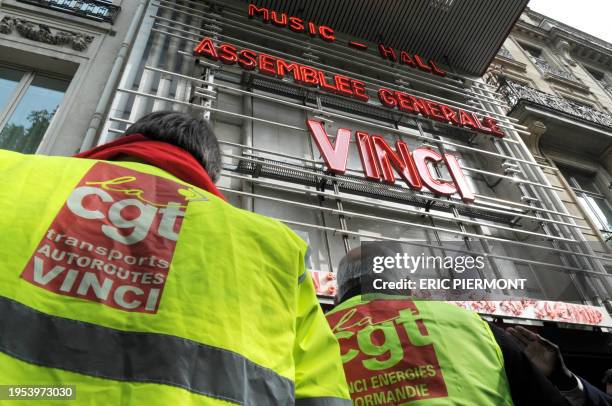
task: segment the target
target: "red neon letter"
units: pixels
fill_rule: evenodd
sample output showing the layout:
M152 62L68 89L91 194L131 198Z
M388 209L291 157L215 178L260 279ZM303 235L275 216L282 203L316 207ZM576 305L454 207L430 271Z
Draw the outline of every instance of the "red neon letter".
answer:
M424 62L419 55L415 54L414 57L414 61L415 59L418 68L424 71L431 72L432 70L432 68L428 65L424 63Z
M305 84L311 86L316 86L319 84L318 77L318 71L315 69L311 67L300 65L301 81Z
M218 57L215 46L210 38L204 38L194 49L194 54L198 55L202 55L210 59L214 60L218 60Z
M225 64L230 65L236 63L238 59L237 53L237 49L234 45L224 43L219 46L219 50L218 55L220 60Z
M478 128L472 117L466 112L465 111L460 109L459 112L460 125L464 127L468 127L474 130L478 130Z
M334 83L332 84L327 83L327 79L324 72L323 71L319 71L319 84L320 88L331 92L338 92L338 88L336 82L332 82Z
M413 100L413 105L415 110L423 116L425 117L429 117L431 116L431 112L425 100L412 96L408 96Z
M335 37L333 29L327 26L323 25L319 26L319 33L322 39L328 42L332 42L335 41Z
M439 104L432 101L426 101L426 103L429 109L431 118L441 122L446 122L445 116L443 115L441 111L441 107Z
M429 61L431 68L432 66L432 72L437 75L442 77L446 76L446 74L443 70L439 68L433 60L431 60Z
M376 160L370 136L366 132L358 131L355 134L357 142L358 149L363 170L367 179L374 180L380 180L380 173Z
M311 37L315 37L317 34L316 27L314 23L310 22L308 24L308 28L309 28L308 32Z
M282 59L277 59L277 76L284 77L287 72L291 72L295 81L301 81L300 70L300 65L296 63L289 63Z
M416 67L416 64L408 53L402 50L400 53L400 60L402 63L412 67Z
M397 59L396 54L392 47L387 47L383 44L382 43L378 45L378 49L380 54L383 59L389 59L395 62Z
M461 197L464 202L469 203L473 202L475 198L474 194L470 187L457 159L454 155L450 154L445 154L445 158L447 167L450 173L453 180L458 193Z
M351 86L351 79L345 76L341 75L336 74L338 75L334 75L334 80L337 88L340 93L347 96L352 96L353 92Z
M383 180L390 184L395 184L395 176L392 168L394 168L407 185L416 190L421 190L422 184L417 172L413 159L405 142L401 141L396 141L396 148L399 153L399 155L388 145L382 136L374 135L371 137L382 173Z
M243 69L248 70L254 70L257 65L256 57L257 59L257 53L248 49L244 49L239 52L238 63Z
M253 4L249 4L248 13L249 18L253 18L257 15L263 15L263 22L268 24L269 20L269 10L265 8L260 8L256 6Z
M348 151L351 133L349 129L338 129L335 144L333 147L325 130L323 123L315 120L307 120L307 124L310 130L310 133L314 140L328 168L328 170L334 173L341 174L346 171L346 165L348 157Z
M473 113L470 113L474 120L474 121L476 124L479 132L487 134L490 134L491 132L490 128L487 127L482 124L480 120L476 114L472 112Z
M413 104L414 100L416 100L414 97L406 93L401 92L397 91L396 94L397 99L399 103L398 109L406 112L413 113L417 112L414 107Z
M413 153L413 158L424 185L433 193L445 196L450 196L458 191L453 185L447 182L437 180L432 175L428 166L428 161L432 161L436 164L444 161L444 158L437 152L427 148L418 148Z
M274 76L276 73L276 58L269 55L263 54L259 54L259 71L262 73Z
M353 90L354 97L360 100L368 102L369 98L369 97L366 92L365 83L361 81L353 79L351 79L351 82Z
M289 29L295 32L303 32L305 27L304 28L303 20L297 17L289 17Z
M459 120L458 120L456 112L450 107L446 105L440 105L440 108L446 120L454 125L459 126Z
M378 96L381 103L385 106L389 108L393 108L397 106L397 101L395 97L394 96L394 92L390 90L384 88L380 88L378 92Z
M505 134L498 126L497 122L494 118L488 117L484 117L483 120L483 124L490 129L492 134L498 137L502 138L506 135Z
M282 18L278 19L278 14L276 11L272 11L271 16L271 20L273 24L280 27L288 25L287 24L287 14L285 13L280 13L281 17Z

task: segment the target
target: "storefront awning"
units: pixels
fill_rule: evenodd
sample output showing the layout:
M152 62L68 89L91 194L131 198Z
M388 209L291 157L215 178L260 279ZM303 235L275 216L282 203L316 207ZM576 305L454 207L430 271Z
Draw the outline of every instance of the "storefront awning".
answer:
M449 64L460 73L481 76L484 72L528 2L528 0L491 1L485 0L287 0L243 0L248 3L296 16L332 27L338 32L373 42L383 42L387 45L421 55L425 57Z

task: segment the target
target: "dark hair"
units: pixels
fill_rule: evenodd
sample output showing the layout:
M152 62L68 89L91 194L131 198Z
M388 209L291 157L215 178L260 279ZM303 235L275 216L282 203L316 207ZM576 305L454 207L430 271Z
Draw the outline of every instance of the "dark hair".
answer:
M369 242L351 250L342 258L338 266L337 273L337 280L338 288L337 292L336 303L341 303L349 299L354 296L375 293L373 286L374 279L380 279L384 281L398 281L401 277L401 270L390 268L381 274L374 274L372 271L372 265L374 257L379 256L388 256L393 257L398 253L407 252L400 243L392 241L377 242ZM397 290L385 289L384 293L398 295L407 295L411 292L407 290Z
M612 369L608 369L604 374L604 376L602 382L602 383L607 384L612 384Z
M221 155L218 141L211 127L205 119L195 118L188 114L174 111L157 111L144 116L128 127L124 134L142 134L151 139L165 142L179 147L187 151L199 161L214 183L220 177L221 164Z

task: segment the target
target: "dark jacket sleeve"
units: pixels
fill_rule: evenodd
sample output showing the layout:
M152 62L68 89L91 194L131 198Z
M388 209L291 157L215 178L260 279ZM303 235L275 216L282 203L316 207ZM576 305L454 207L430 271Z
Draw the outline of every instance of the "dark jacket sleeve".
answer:
M502 351L504 362L506 375L508 380L513 401L516 406L527 406L540 405L545 406L570 405L569 403L554 386L537 368L528 358L514 338L498 327L494 325L490 324L491 329L496 340Z
M581 381L583 385L584 389L585 398L585 402L584 406L612 406L612 396L608 395L599 389L592 385L582 378L578 377Z

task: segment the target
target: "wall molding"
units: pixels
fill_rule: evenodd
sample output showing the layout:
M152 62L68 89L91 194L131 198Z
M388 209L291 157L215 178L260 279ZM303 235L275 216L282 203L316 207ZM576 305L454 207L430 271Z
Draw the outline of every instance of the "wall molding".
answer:
M93 36L81 33L54 28L47 25L38 23L21 18L5 16L0 21L0 33L9 35L14 32L23 37L38 42L60 46L68 46L73 49L80 52L85 51L94 40Z

